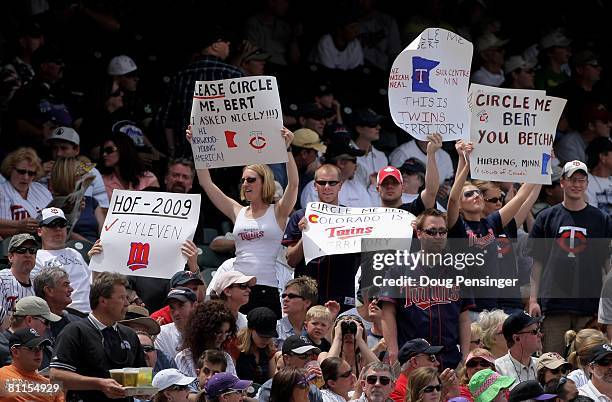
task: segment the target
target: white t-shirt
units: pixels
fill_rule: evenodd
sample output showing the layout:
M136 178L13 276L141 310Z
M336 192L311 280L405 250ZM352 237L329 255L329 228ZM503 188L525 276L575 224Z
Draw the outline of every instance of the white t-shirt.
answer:
M244 329L242 328L247 328L248 323L247 318L247 317L245 314L238 312L238 315L236 321L237 330Z
M154 343L155 348L165 353L169 358L174 359L177 354L182 341L182 337L179 332L174 323L171 323L160 326L160 333L156 337Z
M578 394L582 396L586 396L592 399L596 402L611 402L612 399L607 396L603 394L593 385L592 381L588 381L588 383L578 388Z
M338 196L339 204L348 207L370 207L378 205L378 201L373 199L365 186L360 182L355 179L344 181ZM314 180L305 185L300 198L301 205L305 208L309 202L319 202L319 198L314 187Z
M62 267L68 274L71 286L74 290L71 296L72 302L69 307L85 313L91 312L89 300L89 296L91 284L91 272L87 264L79 252L71 248L65 248L57 250L38 250L36 257L36 264L30 276L34 278L42 269L50 267Z
M612 176L606 177L608 178L595 176L589 173L588 176L588 186L586 192L586 201L591 205L609 214L612 214Z
M505 81L505 77L502 70L497 73L492 73L483 67L474 72L471 77L471 82L478 84L486 85L496 87L500 87L503 83Z
M403 144L398 147L390 154L389 158L391 165L400 168L408 158L414 157L426 165L427 161L427 156L417 145L416 141L412 140ZM441 184L447 179L454 177L454 170L450 156L444 149L439 149L435 154L435 159L439 174L439 179Z
M330 69L350 70L364 64L364 57L361 45L358 39L351 41L344 50L338 50L335 46L331 34L326 34L319 40L314 58L314 61Z
M34 289L31 282L29 286L25 286L18 281L13 274L10 269L5 269L0 271L0 324L9 312L13 310L15 303L20 299L27 296L35 296Z

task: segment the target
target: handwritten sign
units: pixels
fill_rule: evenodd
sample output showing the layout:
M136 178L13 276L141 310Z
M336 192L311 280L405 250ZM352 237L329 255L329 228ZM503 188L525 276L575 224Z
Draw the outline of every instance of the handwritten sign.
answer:
M198 223L200 208L200 195L157 192L149 192L114 190L110 202L109 210L100 236L103 247L103 252L92 257L89 268L95 271L110 271L128 275L162 278L171 278L174 273L184 269L186 259L179 249L186 239L192 240Z
M213 81L196 81L192 107L191 120L193 136L192 147L196 168L215 168L260 163L274 163L287 162L286 146L281 135L282 123L282 114L276 78L268 75L251 77Z
M307 207L305 215L308 225L307 229L303 233L303 242L304 254L306 263L323 255L358 253L366 250L362 250L362 241L369 239L380 239L381 241L377 243L368 242L368 251L384 250L388 248L388 239L408 239L405 245L408 249L412 235L412 229L411 222L416 218L407 211L398 209L381 207L369 208L342 207L319 202L310 202Z
M396 125L416 139L427 140L427 135L435 133L442 135L444 141L469 138L470 115L467 106L467 96L473 47L472 43L452 32L439 28L429 28L424 31L397 56L390 71L388 95L391 115Z
M546 96L546 91L506 89L473 84L470 88L468 101L472 116L470 137L475 147L470 157L471 177L476 179L543 184L550 184L552 169L550 163L552 149L558 122L566 102L564 99Z

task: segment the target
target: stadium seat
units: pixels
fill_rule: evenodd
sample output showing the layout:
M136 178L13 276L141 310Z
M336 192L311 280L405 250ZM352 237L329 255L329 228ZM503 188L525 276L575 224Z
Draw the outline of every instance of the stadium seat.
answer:
M201 267L219 267L228 257L217 253L213 251L206 245L198 245L198 265Z
M216 229L212 228L204 227L203 230L203 244L208 246L212 241L213 239L219 235L219 233Z
M202 269L201 273L204 280L207 286L211 283L212 279L215 274L217 270L217 268L207 267L201 267Z
M0 260L8 260L8 253L9 243L12 236L10 237L5 238L7 239L2 240L2 246L1 244L2 249L0 257Z
M93 244L89 242L77 240L70 240L66 243L66 247L71 248L75 250L81 254L86 263L89 263L90 259L87 253L93 246Z

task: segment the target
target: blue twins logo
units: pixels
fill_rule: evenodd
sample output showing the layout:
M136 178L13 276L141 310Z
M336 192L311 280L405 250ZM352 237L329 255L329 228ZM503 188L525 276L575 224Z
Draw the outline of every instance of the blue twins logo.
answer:
M435 93L438 91L431 87L429 82L430 76L430 71L434 68L440 64L440 62L423 58L422 57L414 56L412 59L413 72L412 77L412 92L428 92Z

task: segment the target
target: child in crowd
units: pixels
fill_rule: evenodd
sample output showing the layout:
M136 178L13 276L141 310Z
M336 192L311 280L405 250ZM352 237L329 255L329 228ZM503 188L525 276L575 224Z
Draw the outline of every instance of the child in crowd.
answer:
M302 334L308 338L312 344L318 348L323 352L328 352L331 346L331 344L327 338L330 336L330 331L333 320L333 316L329 309L321 305L317 305L310 308L307 312L305 322L305 328Z
M200 390L203 390L209 379L215 374L225 372L227 368L227 361L225 355L222 351L211 349L204 352L198 360L197 365L197 370L199 386Z

